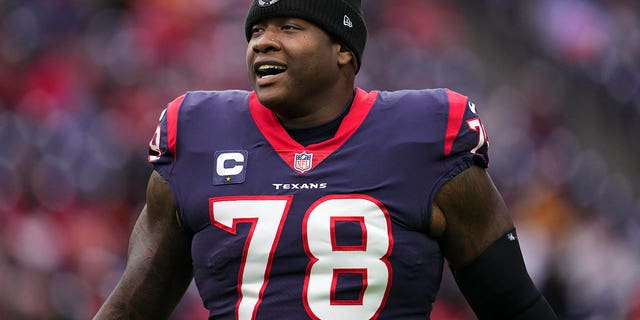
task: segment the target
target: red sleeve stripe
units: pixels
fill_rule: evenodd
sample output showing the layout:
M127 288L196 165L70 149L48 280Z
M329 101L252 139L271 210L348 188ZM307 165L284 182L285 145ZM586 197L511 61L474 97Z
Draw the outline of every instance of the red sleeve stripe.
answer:
M170 102L167 108L167 129L168 149L175 158L176 154L176 143L177 139L178 119L178 115L179 109L186 95L183 95Z
M446 91L449 103L448 118L445 141L444 150L444 155L447 156L451 153L454 141L458 135L462 122L464 115L466 109L467 97L460 94L451 90L447 89Z

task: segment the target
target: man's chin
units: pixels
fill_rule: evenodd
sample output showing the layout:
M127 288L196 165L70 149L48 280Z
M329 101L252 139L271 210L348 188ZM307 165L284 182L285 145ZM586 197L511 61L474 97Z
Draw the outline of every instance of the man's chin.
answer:
M261 104L270 109L278 109L278 106L280 106L286 101L284 93L274 88L259 88L255 90L257 97Z

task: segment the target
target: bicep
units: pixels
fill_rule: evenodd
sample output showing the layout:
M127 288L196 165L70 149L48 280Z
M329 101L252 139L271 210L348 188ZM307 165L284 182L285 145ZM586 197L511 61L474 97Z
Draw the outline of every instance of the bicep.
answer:
M148 263L158 266L169 265L180 268L159 269L164 272L185 272L186 267L190 265L190 236L180 227L176 214L176 207L172 192L168 184L155 170L151 175L147 188L146 203L135 224L131 235L129 247L127 268L134 268L139 265L144 266Z
M170 189L167 183L159 174L154 171L150 178L147 189L147 201L135 224L130 238L127 263L124 273L118 284L99 312L97 318L126 318L139 316L143 317L164 318L168 317L175 306L180 300L192 278L190 251L190 238L180 227L175 215L175 203Z
M502 198L485 169L475 166L471 166L443 186L436 194L433 205L435 214L439 214L445 220L442 224L444 228L440 240L442 250L445 257L455 268L463 266L477 257L492 243L501 236L513 228L513 223L508 214L506 206Z

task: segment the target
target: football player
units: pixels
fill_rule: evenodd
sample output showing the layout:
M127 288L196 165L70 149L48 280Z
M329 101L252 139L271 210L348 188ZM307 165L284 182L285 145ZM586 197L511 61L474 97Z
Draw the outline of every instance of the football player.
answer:
M556 319L553 311L532 282L523 262L516 232L504 202L488 174L488 137L475 105L465 96L448 89L405 90L392 92L362 90L353 84L362 62L367 33L359 0L254 0L245 22L247 70L253 91L190 91L168 104L150 143L149 161L155 167L148 184L146 204L132 232L126 269L118 284L98 313L95 319L167 319L193 277L211 319L428 319L441 282L445 258L461 290L479 319Z

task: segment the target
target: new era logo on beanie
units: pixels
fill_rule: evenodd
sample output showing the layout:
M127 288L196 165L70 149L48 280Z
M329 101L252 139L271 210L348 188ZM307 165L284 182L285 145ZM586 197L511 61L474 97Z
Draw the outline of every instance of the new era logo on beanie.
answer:
M367 34L367 28L363 18L360 0L254 0L250 8L245 23L245 33L248 41L251 37L251 29L258 21L274 17L294 17L304 19L316 24L348 48L354 54L359 70L362 56L366 44Z
M265 7L276 3L280 0L258 0L257 3L260 7Z
M343 19L343 25L344 25L351 28L353 27L353 24L350 19L346 14Z

